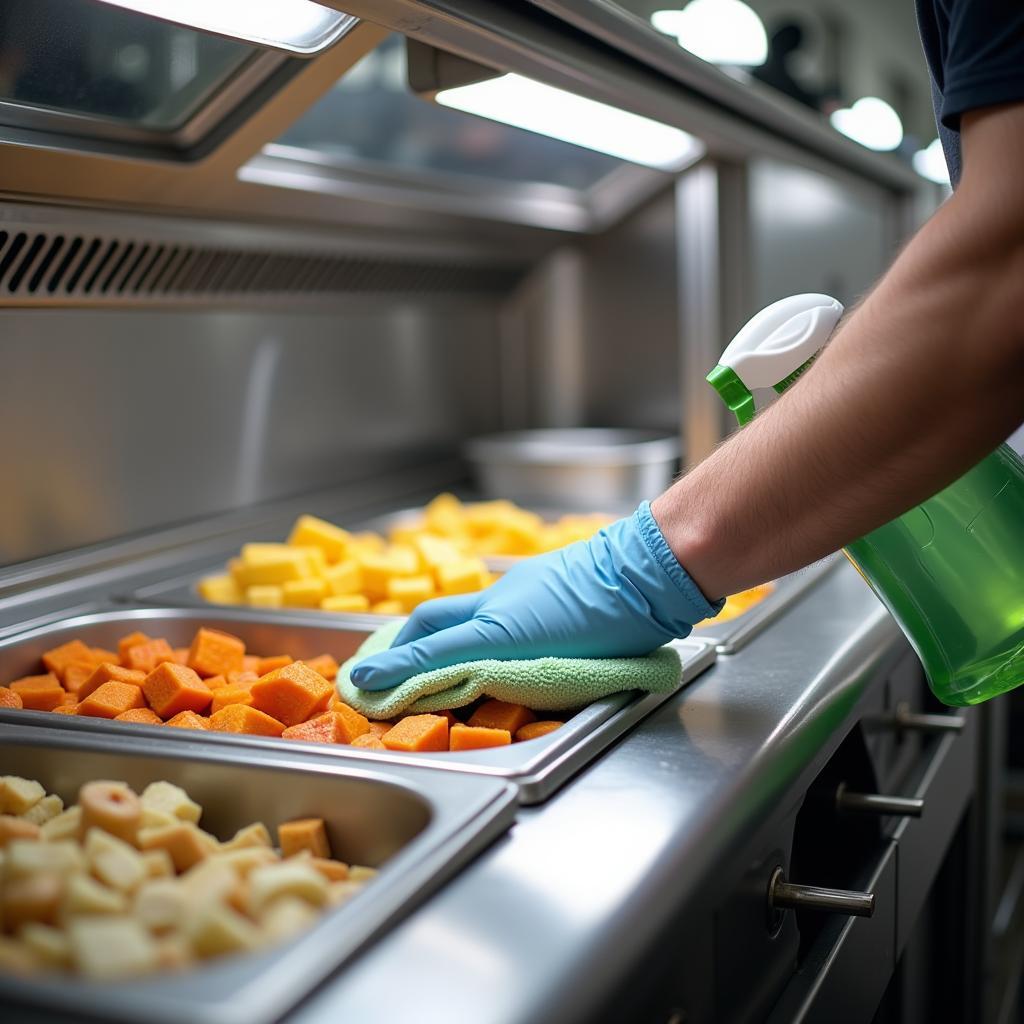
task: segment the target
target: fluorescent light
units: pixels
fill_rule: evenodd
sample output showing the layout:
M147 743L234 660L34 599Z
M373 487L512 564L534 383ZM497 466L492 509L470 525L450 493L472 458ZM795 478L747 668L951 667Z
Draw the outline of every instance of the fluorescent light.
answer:
M834 111L830 117L830 122L835 129L864 146L877 151L893 150L899 146L903 138L903 126L898 114L888 103L876 97L865 97L856 101L851 107Z
M940 140L936 137L928 146L914 153L912 159L913 167L917 173L928 180L941 185L950 185L950 178L944 152Z
M665 9L654 12L651 16L651 23L657 30L675 37L681 46L707 62L735 66L760 66L767 60L768 42L763 23L757 13L741 0L693 0L682 10Z
M248 0L102 0L107 4L199 30L229 37L262 46L281 49L300 54L316 53L337 41L358 21L352 16L323 6L310 0L275 0L271 3Z
M439 104L623 159L630 162L668 171L679 170L703 154L703 146L696 138L677 128L514 74L507 74L497 78L441 91L435 97Z

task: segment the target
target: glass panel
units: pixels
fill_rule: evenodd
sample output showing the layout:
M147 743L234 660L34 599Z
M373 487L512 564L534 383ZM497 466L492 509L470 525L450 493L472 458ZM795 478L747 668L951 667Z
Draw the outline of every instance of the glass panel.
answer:
M172 130L182 125L218 85L256 52L257 48L218 37L203 34L89 0L0 0L0 99L61 111L115 119L158 130Z
M278 140L280 144L309 149L336 159L339 163L371 161L401 168L518 182L553 184L579 190L589 188L622 164L618 159L454 110L442 108L411 93L407 83L404 39L394 34L350 70L333 89Z

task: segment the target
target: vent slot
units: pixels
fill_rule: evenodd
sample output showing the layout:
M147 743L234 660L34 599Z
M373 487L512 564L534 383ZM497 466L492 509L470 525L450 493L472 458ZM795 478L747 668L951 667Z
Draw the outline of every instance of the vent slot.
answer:
M277 239L262 244L268 233L259 236L260 245L242 242L234 247L160 239L158 227L145 237L115 236L103 230L82 230L82 223L49 230L38 222L17 224L9 218L0 232L0 303L77 305L209 303L224 300L256 301L260 296L272 296L275 303L294 298L383 293L414 295L508 291L519 277L519 267L492 266L466 255L448 262L358 254L341 251L304 251L273 247ZM205 228L197 230L197 240L205 234ZM302 236L288 235L292 244Z

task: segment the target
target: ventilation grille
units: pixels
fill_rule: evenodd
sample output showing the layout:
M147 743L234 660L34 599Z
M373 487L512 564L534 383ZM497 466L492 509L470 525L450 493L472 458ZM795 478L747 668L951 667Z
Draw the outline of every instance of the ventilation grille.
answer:
M261 296L292 297L379 293L409 294L499 292L509 289L519 275L515 268L392 259L320 252L312 253L220 248L176 242L45 231L29 227L22 231L8 225L0 231L0 304L74 304L173 303Z

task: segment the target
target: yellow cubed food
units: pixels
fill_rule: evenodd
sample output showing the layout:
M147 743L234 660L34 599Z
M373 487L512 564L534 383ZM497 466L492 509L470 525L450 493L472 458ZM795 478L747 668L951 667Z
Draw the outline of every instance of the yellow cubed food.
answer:
M296 521L288 538L288 544L296 546L311 546L321 549L329 563L337 562L348 556L352 537L348 532L326 521L310 515L302 515Z
M424 519L427 525L435 532L444 535L458 533L463 529L465 518L463 505L455 496L445 493L438 496L428 503L424 510Z
M417 519L409 522L400 523L389 530L388 538L391 543L415 547L418 539L424 535L425 527L421 520Z
M259 562L249 564L241 559L232 560L230 567L231 574L238 586L244 589L255 585L282 584L287 581L301 579L310 575L308 560L302 552L291 549L273 557L268 556Z
M464 557L456 544L449 539L421 533L412 544L417 551L422 565L434 573L443 564L461 561Z
M314 608L318 607L322 599L327 596L328 586L325 580L318 578L311 578L285 582L282 587L284 605L290 607L301 607Z
M278 542L251 542L243 545L240 554L242 562L247 565L257 565L278 560L282 557L288 557L291 551L288 545Z
M198 584L199 593L204 599L210 602L224 604L237 604L243 601L243 594L233 578L227 574L205 577Z
M374 614L393 616L400 616L405 614L405 608L402 601L389 599L378 602L372 605L369 610Z
M315 546L297 546L292 549L299 552L305 556L311 575L320 577L324 574L328 567L328 561L323 549Z
M364 594L352 594L350 595L337 595L323 598L320 603L320 608L325 611L355 613L368 612L370 605L369 599Z
M356 557L361 572L362 582L362 591L371 602L386 599L388 582L394 573L392 563L389 557L385 554L359 552Z
M284 603L282 586L265 584L251 586L245 589L245 602L251 606L258 607L282 607Z
M358 593L362 590L363 582L362 570L358 562L352 558L347 558L327 568L323 575L331 595L345 595Z
M426 574L413 576L393 577L388 584L388 600L400 602L404 611L408 612L423 602L435 596L435 590L433 576Z
M490 578L487 568L481 560L465 560L459 562L442 565L437 571L437 579L440 591L445 595L452 595L473 592L481 589L490 583Z
M395 544L388 549L388 558L392 567L392 576L414 576L420 572L420 558L416 549L407 545Z

